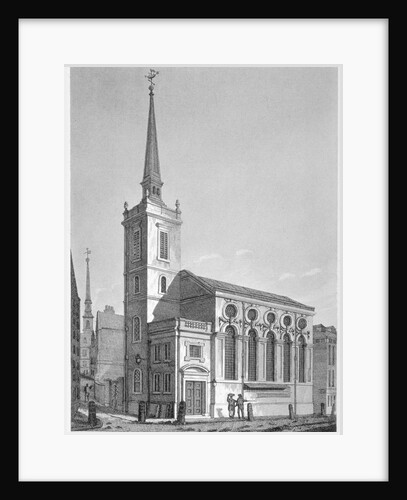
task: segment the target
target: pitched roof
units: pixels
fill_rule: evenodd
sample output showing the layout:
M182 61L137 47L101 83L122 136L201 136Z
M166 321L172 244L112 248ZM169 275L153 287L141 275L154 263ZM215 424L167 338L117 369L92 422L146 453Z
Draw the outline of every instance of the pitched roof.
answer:
M108 329L124 330L124 316L120 315L110 312L105 312L97 311L97 328L98 330L103 328Z
M296 307L313 311L316 309L296 301L286 296L283 296L242 286L232 284L217 280L198 276L188 270L184 270L184 272L191 276L203 286L208 289L213 293L217 291L239 295L254 299L275 303L288 306Z

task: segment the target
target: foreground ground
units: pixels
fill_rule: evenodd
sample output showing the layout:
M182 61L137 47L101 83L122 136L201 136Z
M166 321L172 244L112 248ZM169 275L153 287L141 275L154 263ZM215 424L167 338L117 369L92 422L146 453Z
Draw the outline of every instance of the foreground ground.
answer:
M169 420L150 420L145 423L139 423L136 417L120 413L98 405L97 410L98 428L90 429L84 425L72 430L89 430L93 432L336 432L336 418L320 416L299 416L294 421L286 417L258 417L253 421L223 418L219 419L187 421L185 425L181 425ZM87 409L85 405L81 405L77 417L78 421L86 421Z

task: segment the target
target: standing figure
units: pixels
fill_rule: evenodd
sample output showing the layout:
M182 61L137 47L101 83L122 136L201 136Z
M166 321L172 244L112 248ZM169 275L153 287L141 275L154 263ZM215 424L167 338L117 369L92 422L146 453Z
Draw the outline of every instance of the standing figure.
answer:
M87 383L84 387L84 400L87 401L88 399L88 385Z
M234 395L233 393L229 393L227 398L229 415L230 418L234 418L235 413L236 401L233 397Z
M239 394L236 402L238 410L238 418L243 418L244 420L244 400L242 395L240 394Z

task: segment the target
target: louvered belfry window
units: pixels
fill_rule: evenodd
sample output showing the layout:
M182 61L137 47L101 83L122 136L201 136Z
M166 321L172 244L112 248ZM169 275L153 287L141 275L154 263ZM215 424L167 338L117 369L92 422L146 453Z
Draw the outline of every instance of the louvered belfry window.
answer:
M138 260L141 258L141 234L140 229L136 229L134 232L133 237L133 254L135 259Z
M248 350L248 381L256 381L256 366L257 362L256 341L256 334L252 329L249 333Z
M168 233L163 231L160 231L160 250L159 254L161 259L168 260L168 254L169 256L168 247Z
M235 354L236 348L235 331L233 327L229 326L225 330L226 335L225 340L225 380L235 380L236 378Z

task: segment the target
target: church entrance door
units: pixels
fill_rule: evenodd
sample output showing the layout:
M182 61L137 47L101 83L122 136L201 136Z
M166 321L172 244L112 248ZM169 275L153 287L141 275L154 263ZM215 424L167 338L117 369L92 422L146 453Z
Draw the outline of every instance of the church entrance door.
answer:
M206 383L201 381L186 381L186 415L201 415L205 413L205 387Z

